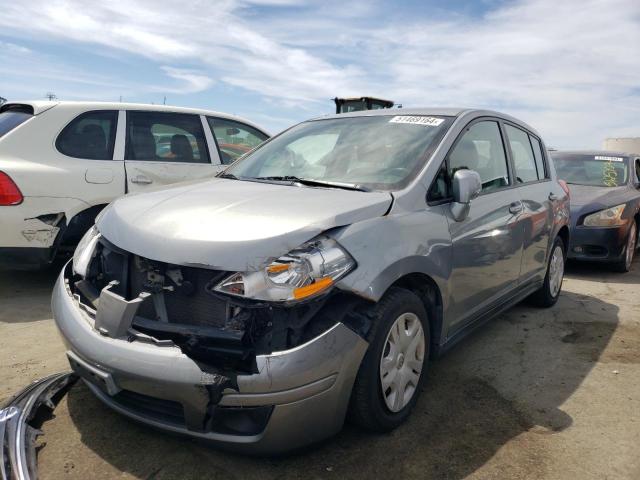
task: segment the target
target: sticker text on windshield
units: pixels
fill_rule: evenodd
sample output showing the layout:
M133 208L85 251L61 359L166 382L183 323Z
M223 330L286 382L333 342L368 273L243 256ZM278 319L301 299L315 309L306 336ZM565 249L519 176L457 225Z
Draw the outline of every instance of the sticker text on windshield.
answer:
M422 116L395 116L388 122L390 123L413 124L417 125L430 126L438 126L445 120L443 119L434 117Z
M620 157L606 156L594 156L595 160L609 161L610 163L611 161L618 162L622 162L625 160L624 159Z

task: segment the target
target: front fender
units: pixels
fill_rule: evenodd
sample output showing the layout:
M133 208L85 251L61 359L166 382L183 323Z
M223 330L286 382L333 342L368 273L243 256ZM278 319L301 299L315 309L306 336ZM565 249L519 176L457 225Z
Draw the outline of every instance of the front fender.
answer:
M448 280L451 272L452 248L447 219L440 205L420 211L385 216L353 224L334 235L337 241L344 246L357 262L357 268L337 284L338 288L349 291L371 300L378 301L392 284L402 277L412 273L419 273L429 276L440 289L445 309L448 296Z

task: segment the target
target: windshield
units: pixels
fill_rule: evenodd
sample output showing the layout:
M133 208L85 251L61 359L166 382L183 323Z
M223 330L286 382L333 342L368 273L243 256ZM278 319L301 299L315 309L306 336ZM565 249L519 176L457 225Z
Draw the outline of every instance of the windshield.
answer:
M563 180L570 184L574 184L605 187L613 187L625 185L628 179L628 166L626 157L603 155L554 155L553 158L557 172L558 178Z
M405 186L417 173L424 164L424 158L433 151L452 122L452 117L410 116L362 116L305 122L294 127L260 147L225 171L226 176L232 175L240 179L291 180L297 179L347 185L356 185L364 189L393 190Z

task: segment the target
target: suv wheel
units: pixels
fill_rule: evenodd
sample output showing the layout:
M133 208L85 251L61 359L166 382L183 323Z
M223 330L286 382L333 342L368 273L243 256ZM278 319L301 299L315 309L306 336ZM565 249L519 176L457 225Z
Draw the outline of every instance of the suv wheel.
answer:
M356 378L351 398L349 413L350 420L369 430L382 432L392 430L406 420L417 400L426 376L426 370L430 349L430 334L427 313L423 303L417 295L407 290L393 287L371 310L372 326L368 335L369 348L363 360Z
M530 297L534 305L545 308L553 306L557 301L560 294L564 274L565 260L565 250L562 238L556 237L551 250L544 282L541 288Z
M621 262L614 264L614 269L619 272L624 273L628 272L631 268L634 256L637 246L637 237L638 229L635 220L631 224L627 238L624 256Z

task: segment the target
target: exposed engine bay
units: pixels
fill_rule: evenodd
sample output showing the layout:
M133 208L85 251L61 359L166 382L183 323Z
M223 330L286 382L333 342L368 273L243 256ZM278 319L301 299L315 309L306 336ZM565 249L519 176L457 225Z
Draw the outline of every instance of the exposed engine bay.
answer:
M338 322L342 322L361 335L369 329L369 320L365 313L369 302L358 296L335 289L324 295L293 305L256 301L232 297L215 292L213 287L232 272L193 267L178 266L144 258L124 251L101 237L84 279L77 277L71 279L70 286L82 304L99 319L100 303L116 297L132 317L124 330L118 333L107 328L100 332L113 337L125 336L131 341L144 341L160 343L173 343L192 359L219 372L256 373L255 356L289 349L306 342L325 331ZM118 311L110 306L109 311Z

